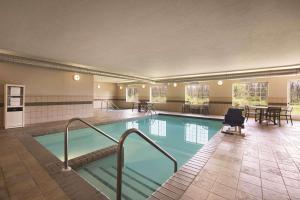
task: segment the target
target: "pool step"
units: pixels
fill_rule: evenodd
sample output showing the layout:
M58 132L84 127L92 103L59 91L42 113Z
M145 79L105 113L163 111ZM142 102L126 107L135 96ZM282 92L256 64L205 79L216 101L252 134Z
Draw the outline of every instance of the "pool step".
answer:
M156 182L140 173L129 167L124 166L123 170L123 174L122 195L122 199L127 200L140 200L147 199L157 188L161 186L161 184ZM107 166L107 161L105 166L100 161L99 163L85 166L78 170L81 176L82 176L95 187L100 191L107 195L111 199L115 199L116 195L116 177L117 171L114 165Z
M77 169L89 163L96 161L105 157L107 157L116 154L117 150L117 145L113 145L108 147L107 147L100 150L95 151L69 160L69 166L76 170Z

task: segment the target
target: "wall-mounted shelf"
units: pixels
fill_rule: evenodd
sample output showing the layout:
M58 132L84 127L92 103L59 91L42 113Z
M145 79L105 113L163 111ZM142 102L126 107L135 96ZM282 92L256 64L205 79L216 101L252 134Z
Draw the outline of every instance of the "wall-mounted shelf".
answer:
M4 125L5 129L11 128L24 127L25 121L25 115L24 117L25 109L25 87L24 85L6 84L4 89L5 93L4 98Z

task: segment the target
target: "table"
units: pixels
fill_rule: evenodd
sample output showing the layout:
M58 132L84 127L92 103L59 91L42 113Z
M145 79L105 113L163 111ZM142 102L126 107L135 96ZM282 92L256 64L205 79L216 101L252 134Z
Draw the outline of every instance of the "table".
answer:
M264 114L267 113L267 109L270 107L276 107L281 108L281 111L283 111L287 108L282 108L279 106L249 106L250 110L251 108L259 111L259 123L261 124L263 120ZM274 123L276 124L275 121Z
M141 101L137 102L133 102L132 108L132 112L135 107L135 105L137 105L138 111L139 112L146 111L144 112L152 111L156 112L155 110L154 103L147 101Z

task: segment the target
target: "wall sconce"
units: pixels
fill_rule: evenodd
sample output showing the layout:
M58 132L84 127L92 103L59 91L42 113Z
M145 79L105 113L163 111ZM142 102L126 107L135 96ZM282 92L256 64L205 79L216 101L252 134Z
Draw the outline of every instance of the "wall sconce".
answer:
M100 89L101 87L101 85L99 84L97 84L97 88Z
M80 75L79 74L75 74L74 76L73 74L73 80L78 81L80 80Z
M176 87L177 87L177 83L173 83L173 86Z
M142 86L143 90L145 88L145 84L143 84Z
M220 86L224 85L223 84L223 81L221 80L220 80L216 83Z
M123 88L123 86L119 86L119 89L122 90Z

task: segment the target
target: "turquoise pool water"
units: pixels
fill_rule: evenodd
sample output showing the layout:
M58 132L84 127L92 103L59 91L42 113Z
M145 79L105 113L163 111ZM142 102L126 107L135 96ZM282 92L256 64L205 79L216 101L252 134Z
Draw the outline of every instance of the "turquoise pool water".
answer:
M118 140L124 131L130 128L136 128L140 130L153 140L174 157L176 158L179 167L188 161L215 133L219 131L222 126L221 121L214 120L172 116L162 115L155 115L151 117L147 117L98 126L97 127ZM123 189L123 199L145 199L166 180L172 175L173 169L173 163L158 151L136 135L130 135L126 140L124 149L125 155ZM113 155L91 163L77 170L79 174L98 189L114 200L115 194L116 157ZM70 159L115 144L115 143L96 132L88 128L71 131L69 137ZM63 132L53 134L35 137L35 139L60 159L63 160Z

